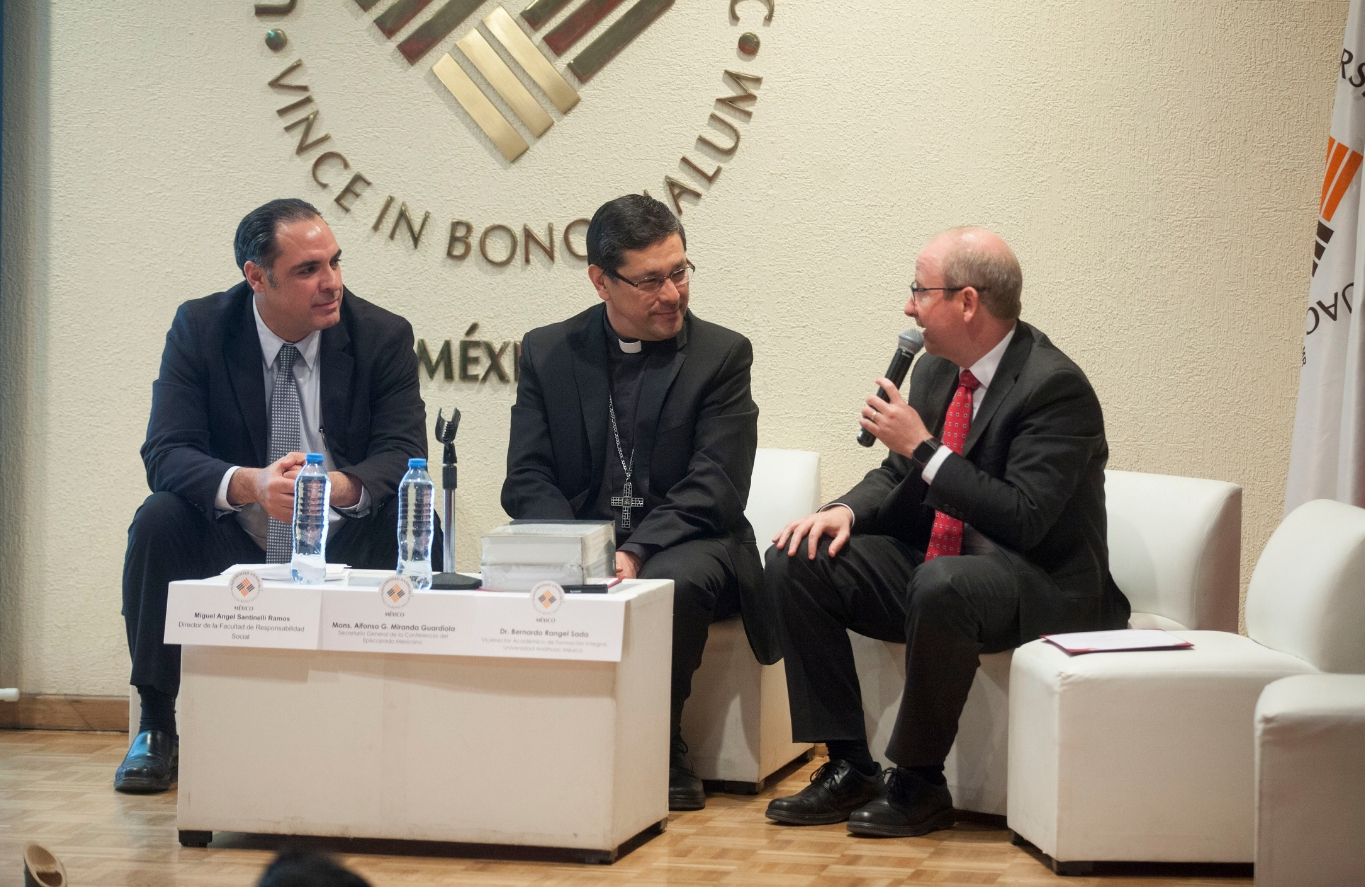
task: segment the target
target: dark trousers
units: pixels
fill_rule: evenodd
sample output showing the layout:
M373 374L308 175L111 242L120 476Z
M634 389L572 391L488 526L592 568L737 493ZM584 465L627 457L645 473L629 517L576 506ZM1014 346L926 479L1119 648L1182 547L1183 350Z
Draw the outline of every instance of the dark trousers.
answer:
M1020 644L1019 599L1028 583L1051 582L1045 574L1003 549L986 555L940 557L924 563L922 553L891 537L855 534L835 557L828 556L828 536L821 541L815 561L808 559L804 541L794 557L772 547L767 554L765 574L769 595L779 608L794 741L866 740L860 687L847 631L906 645L905 690L886 756L901 766L941 766L949 751L982 653L1000 652Z
M123 612L132 664L130 684L149 685L172 696L179 694L181 646L163 643L168 582L216 575L234 563L262 563L266 555L232 516L212 521L177 494L162 492L150 495L136 513L129 529L123 579ZM395 569L397 561L397 502L395 496L363 518L345 520L327 541L327 561L368 569ZM441 536L438 526L433 544L433 568L440 570Z
M684 702L690 696L692 675L700 665L711 623L739 613L739 592L741 571L747 569L756 575L760 568L753 545L742 546L752 553L752 564L735 564L731 554L738 547L715 538L689 541L661 551L650 558L641 570L640 578L674 580L672 668L671 697L673 726L678 726Z

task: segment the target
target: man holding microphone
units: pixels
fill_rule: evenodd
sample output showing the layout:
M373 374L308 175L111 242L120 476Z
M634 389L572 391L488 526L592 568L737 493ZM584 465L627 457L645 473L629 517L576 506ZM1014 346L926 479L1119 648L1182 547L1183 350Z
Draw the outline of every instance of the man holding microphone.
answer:
M824 824L847 820L850 833L866 836L910 836L952 826L955 810L942 772L981 654L1007 650L1045 633L1125 627L1130 606L1109 575L1103 481L1108 452L1100 404L1084 373L1039 330L1019 320L1022 277L1018 259L1000 236L980 228L957 228L936 236L918 255L906 313L922 328L926 355L914 367L908 401L887 378L877 380L886 398L868 397L859 424L891 450L885 461L840 499L780 530L766 558L767 594L779 616L795 741L826 742L831 757L802 792L770 802L766 816L785 825ZM906 645L906 681L902 703L886 754L894 765L880 780L868 743L848 630Z

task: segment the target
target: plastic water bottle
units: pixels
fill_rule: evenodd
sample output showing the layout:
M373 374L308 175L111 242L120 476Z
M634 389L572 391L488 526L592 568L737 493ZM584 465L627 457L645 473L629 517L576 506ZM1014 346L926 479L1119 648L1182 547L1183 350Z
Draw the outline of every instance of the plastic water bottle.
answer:
M295 583L316 584L324 582L326 577L325 551L330 503L331 482L323 466L323 454L309 453L304 466L296 477L294 495L292 578Z
M416 589L430 589L432 582L431 551L434 527L434 484L426 469L427 459L413 458L409 460L409 468L400 483L398 493L398 525L397 529L398 551L397 572L409 578Z

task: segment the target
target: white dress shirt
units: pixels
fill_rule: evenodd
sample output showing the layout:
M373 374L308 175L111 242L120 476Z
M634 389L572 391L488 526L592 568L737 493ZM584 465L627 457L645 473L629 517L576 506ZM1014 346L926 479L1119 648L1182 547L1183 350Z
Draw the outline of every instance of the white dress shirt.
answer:
M294 344L300 355L292 367L301 410L302 452L322 453L325 471L336 471L335 463L326 445L321 413L321 370L319 365L320 331L316 330ZM232 505L228 502L227 491L232 476L240 466L233 466L223 475L214 504L219 514L235 511L240 524L262 549L266 548L268 517L259 504ZM269 329L261 317L253 299L252 306L263 358L263 380L267 410L272 398L278 353L286 342ZM342 518L362 517L369 513L371 502L368 491L362 486L361 498L355 506L329 510L329 535L333 534Z

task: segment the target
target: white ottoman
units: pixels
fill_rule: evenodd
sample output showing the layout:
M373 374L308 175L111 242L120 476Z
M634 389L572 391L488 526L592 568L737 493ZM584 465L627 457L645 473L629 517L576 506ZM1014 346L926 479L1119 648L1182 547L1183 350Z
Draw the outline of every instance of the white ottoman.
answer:
M1365 883L1365 675L1320 674L1290 677L1271 683L1262 693L1255 712L1256 779L1255 881L1258 887L1343 887Z
M1253 859L1253 712L1263 687L1282 677L1315 671L1309 663L1227 632L1175 631L1195 644L1194 649L1069 656L1048 642L1034 641L1016 650L1011 668L1008 813L1009 827L1062 865L1070 861L1249 862Z
M1365 509L1317 499L1298 507L1271 536L1253 574L1245 603L1248 637L1223 632L1176 631L1195 645L1193 650L1105 653L1072 657L1039 640L1016 650L1010 684L1008 821L1011 829L1053 858L1056 869L1082 871L1091 861L1250 862L1254 859L1254 709L1263 687L1281 678L1320 671L1365 672Z

